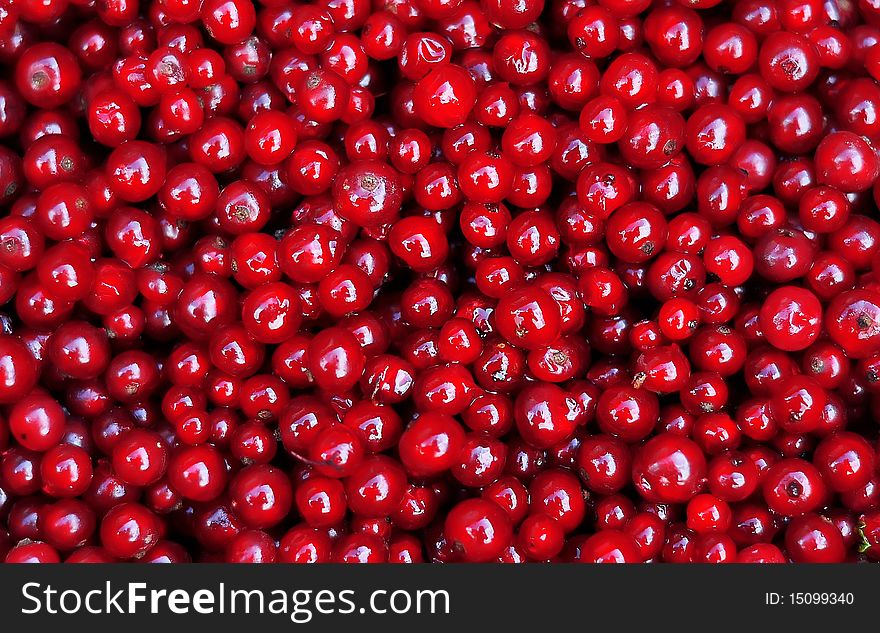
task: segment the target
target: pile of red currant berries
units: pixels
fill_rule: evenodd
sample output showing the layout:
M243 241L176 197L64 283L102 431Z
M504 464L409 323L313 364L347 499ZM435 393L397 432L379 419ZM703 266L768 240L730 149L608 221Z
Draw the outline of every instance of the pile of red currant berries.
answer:
M0 558L10 562L836 562L880 559L880 10L879 0L220 0L0 0Z

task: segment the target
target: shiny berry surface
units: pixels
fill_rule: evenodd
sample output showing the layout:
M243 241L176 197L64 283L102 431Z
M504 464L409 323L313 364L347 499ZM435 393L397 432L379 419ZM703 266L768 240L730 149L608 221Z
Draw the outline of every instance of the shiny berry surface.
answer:
M880 10L874 1L423 0L286 2L282 0L0 0L0 557L10 562L556 563L836 563L880 560L880 219Z

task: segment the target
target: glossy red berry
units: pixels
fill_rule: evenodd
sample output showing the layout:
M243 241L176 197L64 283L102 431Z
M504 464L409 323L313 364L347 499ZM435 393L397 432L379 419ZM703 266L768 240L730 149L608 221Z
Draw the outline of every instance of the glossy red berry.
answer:
M578 562L589 563L615 563L620 564L641 562L639 549L635 539L628 534L617 530L609 529L594 534L583 543Z
M138 429L133 429L120 438L113 449L112 459L115 472L125 481L132 485L143 486L157 482L165 473L167 468L168 452L167 447L160 436L152 432Z
M870 480L873 466L875 462L874 454L868 442L860 436L848 431L844 431L829 436L821 441L816 448L814 454L814 461L830 487L837 492L845 492L866 484Z
M242 470L230 481L229 490L231 508L242 521L251 528L262 529L273 527L286 517L292 506L293 500L292 486L286 474L272 466L264 465L253 465Z
M816 77L819 71L819 60L815 48L805 37L796 33L777 32L770 35L761 45L758 58L761 74L775 89L785 92L796 92L808 86Z
M110 510L104 517L100 526L100 541L109 554L119 559L138 559L143 557L158 541L161 535L161 524L157 516L140 504L134 503L123 503Z
M789 554L795 562L824 563L843 562L846 552L842 535L836 526L825 518L815 514L808 514L793 519L786 529L785 542Z
M817 173L817 181L821 184L829 185L847 193L861 191L869 187L877 178L880 173L880 161L877 157L876 151L866 139L851 132L839 131L826 136L816 149L815 158Z
M30 46L21 56L16 63L15 76L16 86L20 94L31 104L40 108L53 108L65 104L73 97L80 85L82 74L74 55L66 48L54 42L46 42Z
M401 203L401 194L398 174L386 164L373 160L353 163L342 170L338 175L333 185L335 208L341 216L354 222L359 225L368 227L387 223L394 219L400 211Z
M485 562L494 559L511 540L512 532L510 521L501 508L490 502L477 499L471 499L460 503L451 509L445 521L445 535L453 549L460 552L465 560L471 562Z
M407 471L418 477L423 477L438 474L452 467L457 459L464 442L464 431L461 426L453 417L442 414L423 413L403 433L399 442L400 457Z
M561 319L558 306L549 294L536 286L523 286L503 295L495 310L496 324L501 334L512 343L528 349L533 349L553 342L559 334L561 327Z
M566 440L572 435L580 419L581 411L575 399L556 386L548 384L525 387L518 395L514 404L514 418L521 437L527 442L539 448L549 448Z
M827 490L822 476L817 468L810 463L798 458L787 458L779 461L772 465L764 475L762 485L763 496L770 509L784 516L799 516L815 510L824 502Z
M787 351L797 351L809 347L820 336L822 325L822 307L816 296L806 289L792 286L786 286L773 291L763 303L760 313L760 322L762 330L769 343L780 349Z
M172 453L169 459L167 471L169 483L174 490L184 497L195 501L204 502L211 501L221 495L226 486L227 480L226 465L220 453L212 447L206 446L183 447Z
M632 471L633 480L639 493L650 501L665 503L684 503L700 491L706 485L706 461L700 448L689 439L667 433L656 436L650 440L636 452L633 462Z
M442 64L431 70L417 82L413 94L413 101L415 113L428 124L436 127L449 128L462 123L466 120L476 102L477 92L474 82L465 69L453 64Z

